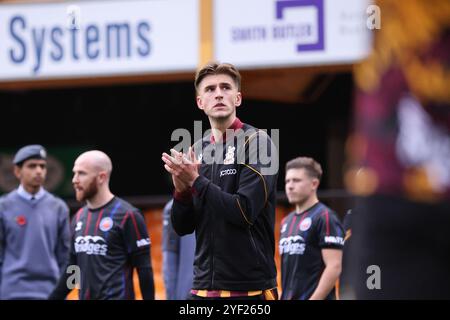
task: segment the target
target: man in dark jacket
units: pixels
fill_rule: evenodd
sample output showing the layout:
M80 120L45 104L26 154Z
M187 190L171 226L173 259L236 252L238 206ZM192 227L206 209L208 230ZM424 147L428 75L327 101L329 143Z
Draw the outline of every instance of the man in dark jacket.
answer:
M162 158L165 163L165 168L172 176L175 189L172 219L174 229L180 235L196 232L197 245L194 266L194 279L191 293L192 299L277 299L276 269L274 258L274 233L276 190L278 167L277 151L267 133L242 122L236 117L236 107L241 106L240 74L232 64L210 63L198 71L195 80L198 107L208 116L212 131L199 141L185 154L172 149L171 155L164 153Z

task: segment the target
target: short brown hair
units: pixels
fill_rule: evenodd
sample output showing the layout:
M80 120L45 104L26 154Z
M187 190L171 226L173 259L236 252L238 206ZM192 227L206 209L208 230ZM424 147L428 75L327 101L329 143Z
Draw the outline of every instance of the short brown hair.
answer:
M306 157L298 157L296 158L291 160L286 163L286 169L285 167L286 172L290 169L305 169L306 173L313 178L317 178L320 182L323 172L320 164L312 158Z
M206 76L213 75L223 74L227 75L231 77L235 83L239 92L241 87L241 76L239 72L234 65L228 63L210 62L203 67L197 71L194 83L196 91L198 92L198 87L201 82Z

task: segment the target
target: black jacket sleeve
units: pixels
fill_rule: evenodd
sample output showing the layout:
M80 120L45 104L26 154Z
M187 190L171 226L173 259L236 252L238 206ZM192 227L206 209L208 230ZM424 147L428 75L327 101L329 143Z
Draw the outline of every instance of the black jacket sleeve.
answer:
M171 212L171 220L173 228L178 235L181 236L195 232L195 223L194 208L189 190L189 194L179 195L175 192L174 200Z

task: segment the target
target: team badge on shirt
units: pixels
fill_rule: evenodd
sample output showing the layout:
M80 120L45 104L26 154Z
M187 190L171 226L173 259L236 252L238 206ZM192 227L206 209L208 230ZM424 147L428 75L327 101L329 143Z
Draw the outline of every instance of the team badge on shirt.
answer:
M233 164L235 160L234 153L235 155L235 149L237 149L233 146L228 146L228 149L226 155L225 154L224 164L228 165L229 164Z
M113 220L109 217L104 217L100 222L100 223L99 227L101 231L106 232L110 230L113 226Z
M308 217L306 218L301 222L300 226L300 230L303 231L307 231L311 226L312 222L311 218Z

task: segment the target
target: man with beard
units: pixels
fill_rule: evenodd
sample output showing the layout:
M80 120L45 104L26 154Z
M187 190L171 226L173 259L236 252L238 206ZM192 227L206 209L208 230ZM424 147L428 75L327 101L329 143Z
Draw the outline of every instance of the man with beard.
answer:
M153 275L150 257L150 241L143 215L130 204L112 194L109 187L112 164L110 158L103 152L94 150L83 153L76 159L73 170L74 175L72 180L78 201L85 201L86 205L80 209L72 220L71 226L73 235L70 260L70 264L79 267L81 283L77 283L80 289L79 298L83 300L96 299L134 299L133 280L133 269L137 269L141 291L144 299L154 299L154 288ZM60 279L58 286L51 295L49 299L64 299L73 287L69 278L71 274L67 273Z
M335 299L335 294L334 286L341 272L342 254L344 242L344 230L337 216L333 211L318 200L317 191L322 174L321 166L313 158L301 157L289 161L286 165L285 190L290 204L295 205L295 210L282 220L279 247L281 258L282 286L282 300L300 300Z
M14 158L14 173L20 181L19 187L0 199L0 299L46 299L55 287L60 276L65 269L69 255L69 241L70 237L69 224L69 211L67 205L60 199L45 190L43 186L47 172L46 150L41 145L29 145L19 149Z

